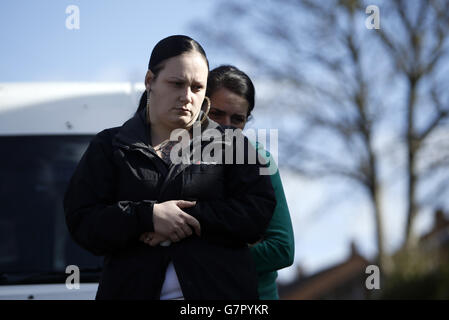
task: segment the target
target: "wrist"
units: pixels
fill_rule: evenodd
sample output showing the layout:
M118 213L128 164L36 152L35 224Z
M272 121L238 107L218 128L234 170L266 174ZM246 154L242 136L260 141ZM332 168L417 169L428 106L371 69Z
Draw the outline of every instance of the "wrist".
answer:
M137 214L139 221L139 232L140 234L146 232L154 232L154 223L153 218L155 202L147 200L143 200L138 204L136 208Z

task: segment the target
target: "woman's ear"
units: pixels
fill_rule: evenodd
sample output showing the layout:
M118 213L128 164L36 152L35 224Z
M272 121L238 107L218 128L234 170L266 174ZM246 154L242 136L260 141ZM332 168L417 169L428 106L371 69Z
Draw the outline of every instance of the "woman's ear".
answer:
M148 93L151 89L151 85L154 79L154 75L152 71L150 70L148 70L145 77L145 86Z

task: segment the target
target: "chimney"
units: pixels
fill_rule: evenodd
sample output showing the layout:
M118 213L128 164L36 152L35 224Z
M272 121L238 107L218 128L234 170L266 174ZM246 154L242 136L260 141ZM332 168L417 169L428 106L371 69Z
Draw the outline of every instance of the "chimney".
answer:
M299 263L296 267L296 280L302 280L302 279L305 275L304 270L300 264Z
M434 230L440 230L446 226L447 224L448 226L448 221L446 218L444 213L442 209L438 209L435 213L434 226Z
M359 254L356 244L354 240L352 240L350 244L350 253L351 251L350 257L359 256Z

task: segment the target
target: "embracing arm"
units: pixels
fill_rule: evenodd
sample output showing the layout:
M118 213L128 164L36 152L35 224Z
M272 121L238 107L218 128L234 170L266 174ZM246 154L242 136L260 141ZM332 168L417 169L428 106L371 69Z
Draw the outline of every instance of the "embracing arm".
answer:
M155 201L118 201L114 199L116 180L116 169L112 161L111 140L110 133L106 130L97 135L92 141L80 161L72 177L64 197L64 209L68 228L75 241L84 248L96 255L104 255L117 250L125 248L129 242L137 239L143 232L154 231L152 216L152 211Z
M276 203L274 192L269 176L260 174L261 164L249 164L246 158L243 164L225 164L225 187L226 193L222 199L198 200L195 207L187 209L186 212L196 218L201 223L201 231L202 237L225 244L230 244L245 245L248 243L253 243L262 238L263 235L273 214ZM245 157L249 154L245 151Z
M277 202L275 210L272 218L262 241L251 247L251 252L256 263L256 268L259 273L268 272L278 270L292 265L294 258L294 237L292 225L288 207L283 189L281 180L278 172L270 177L274 188Z
M256 268L259 273L274 271L287 267L293 264L294 256L294 237L292 224L288 206L285 196L282 183L276 163L270 153L264 149L262 144L256 143L256 147L259 154L265 158L269 162L269 166L274 168L275 174L270 175L272 185L274 189L276 200L276 206L272 218L266 231L263 240L251 247L251 252L256 263Z

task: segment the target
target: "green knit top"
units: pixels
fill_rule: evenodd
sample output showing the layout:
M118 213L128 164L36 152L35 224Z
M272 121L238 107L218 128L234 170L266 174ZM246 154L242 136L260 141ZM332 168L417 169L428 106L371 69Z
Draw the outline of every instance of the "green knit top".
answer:
M256 146L257 152L265 158L275 173L270 176L275 195L277 202L272 218L262 240L252 247L251 252L256 264L259 281L258 288L260 300L272 300L279 299L276 283L277 275L277 270L290 266L293 262L294 258L294 235L289 211L278 169L274 160L269 152L265 150L261 144L256 142Z

